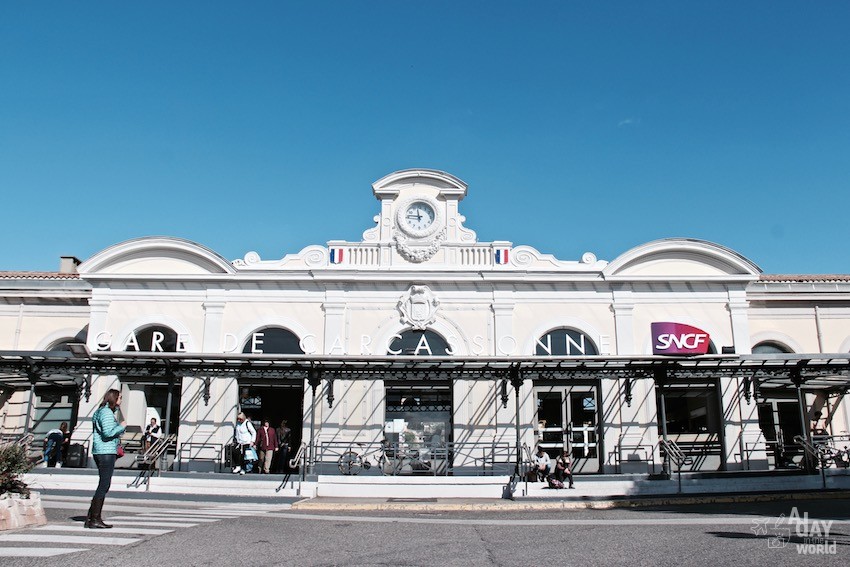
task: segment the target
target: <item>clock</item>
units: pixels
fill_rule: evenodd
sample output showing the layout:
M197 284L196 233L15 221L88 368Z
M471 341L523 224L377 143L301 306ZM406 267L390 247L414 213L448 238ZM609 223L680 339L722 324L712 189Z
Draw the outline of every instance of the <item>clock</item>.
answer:
M435 213L433 208L427 203L419 201L415 201L406 208L404 215L404 219L406 226L414 231L423 231L429 228L435 219Z
M438 226L438 215L436 204L431 202L423 198L416 198L401 205L398 210L397 219L397 224L400 229L411 237L418 238L423 238L428 236L434 232Z

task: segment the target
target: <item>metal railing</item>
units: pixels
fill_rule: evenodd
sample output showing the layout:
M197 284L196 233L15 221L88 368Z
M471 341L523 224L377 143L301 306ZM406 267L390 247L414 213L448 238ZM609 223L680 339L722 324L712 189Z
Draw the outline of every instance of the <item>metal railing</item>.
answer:
M655 449L653 445L634 444L630 445L621 443L617 445L616 450L614 453L615 467L618 473L622 471L622 465L625 463L646 463L648 473L655 473Z
M184 456L188 454L188 458L184 460L187 464L187 471L189 462L198 461L211 462L215 467L216 472L221 472L222 462L221 456L224 445L217 443L207 443L185 442L180 445L176 458L178 462L178 470L183 471ZM197 454L202 451L215 454L215 457L202 457Z
M682 480L681 476L682 470L682 466L693 464L693 458L685 454L679 446L674 441L661 439L659 445L663 453L665 463L673 462L676 464L678 480L678 492L682 493ZM664 469L669 471L669 463Z
M142 484L146 485L146 490L149 490L149 479L154 473L159 474L162 466L162 462L166 457L168 449L176 443L176 435L172 434L168 436L160 438L154 443L142 454L136 456L135 461L140 468L140 472L134 481L128 484L127 487L138 487Z
M26 450L28 450L34 441L34 435L30 432L25 434L3 434L0 438L0 449L8 446L17 445L22 447Z
M310 470L317 474L359 474L364 471L372 471L365 474L381 474L387 476L422 475L439 476L479 475L488 476L513 473L516 461L516 449L511 443L477 442L428 444L386 443L374 442L322 442L316 447L314 463L309 463Z

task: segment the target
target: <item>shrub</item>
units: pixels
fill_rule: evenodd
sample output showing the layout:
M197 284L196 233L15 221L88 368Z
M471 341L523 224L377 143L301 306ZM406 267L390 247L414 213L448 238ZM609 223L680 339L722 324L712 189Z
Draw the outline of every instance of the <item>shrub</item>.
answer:
M28 486L19 477L32 469L33 465L27 457L26 449L22 445L12 444L0 447L0 495L7 493L15 493L28 497L30 493Z

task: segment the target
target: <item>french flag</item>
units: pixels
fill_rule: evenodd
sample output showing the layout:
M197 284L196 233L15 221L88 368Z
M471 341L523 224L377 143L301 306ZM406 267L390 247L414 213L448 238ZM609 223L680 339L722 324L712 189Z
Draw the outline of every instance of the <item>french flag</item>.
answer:
M495 259L495 264L499 265L503 265L508 263L509 259L509 249L506 248L494 249Z
M330 262L333 264L339 264L343 262L344 256L344 248L330 248Z

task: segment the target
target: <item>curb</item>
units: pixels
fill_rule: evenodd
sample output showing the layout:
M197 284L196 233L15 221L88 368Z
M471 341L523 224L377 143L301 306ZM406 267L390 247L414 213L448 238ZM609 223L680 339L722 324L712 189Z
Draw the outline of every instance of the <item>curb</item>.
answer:
M292 503L291 510L296 511L404 511L431 512L472 511L470 512L565 510L636 508L641 507L702 505L700 504L767 502L794 500L817 500L850 497L850 489L830 491L779 493L698 495L680 496L606 499L590 500L490 500L479 502L453 502L449 501L423 502L364 501L360 499L352 498L347 501L336 500L332 501L315 498L307 499Z

